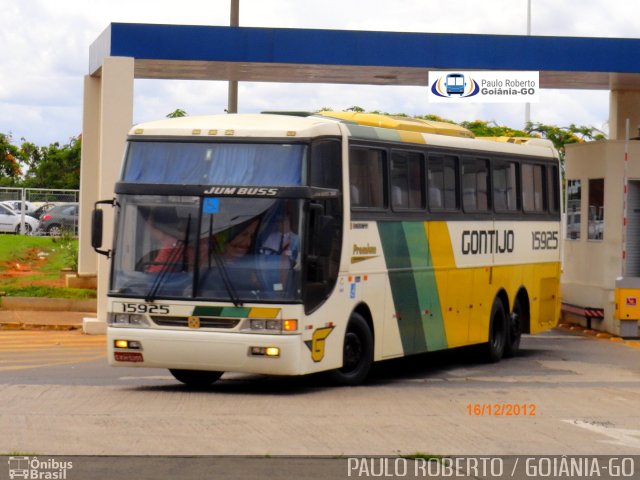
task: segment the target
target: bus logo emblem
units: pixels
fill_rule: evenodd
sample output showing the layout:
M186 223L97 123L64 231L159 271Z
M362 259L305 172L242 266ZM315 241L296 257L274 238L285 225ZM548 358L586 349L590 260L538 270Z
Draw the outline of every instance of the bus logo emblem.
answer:
M200 322L200 318L196 316L191 316L189 317L188 318L188 327L192 329L199 329L201 325Z

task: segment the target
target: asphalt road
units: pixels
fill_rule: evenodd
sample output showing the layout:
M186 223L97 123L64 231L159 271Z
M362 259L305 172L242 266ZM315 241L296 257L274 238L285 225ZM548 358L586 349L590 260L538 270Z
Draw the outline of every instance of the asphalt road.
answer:
M178 383L164 370L107 367L100 345L76 346L84 349L74 362L72 344L61 359L33 362L42 352L36 347L11 364L0 361L0 430L0 454L15 452L56 455L323 455L331 456L437 454L441 455L570 454L640 455L640 349L557 330L536 337L524 337L522 355L496 364L477 363L474 350L458 350L378 363L367 385L349 388L334 387L321 376L291 378L228 374L206 391L189 390ZM21 349L19 332L0 332L0 359L7 348ZM14 335L12 343L1 343L7 334Z

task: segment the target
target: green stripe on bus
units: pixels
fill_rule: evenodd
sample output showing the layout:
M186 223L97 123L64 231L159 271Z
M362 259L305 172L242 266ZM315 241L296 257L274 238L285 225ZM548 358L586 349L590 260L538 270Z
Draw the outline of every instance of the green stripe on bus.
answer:
M246 307L217 307L199 306L195 306L193 314L195 316L226 317L239 318L243 318L248 316L251 309Z
M418 353L426 351L425 333L424 333L415 281L414 277L404 229L401 222L379 222L378 226L389 277L390 285L404 354Z
M414 275L415 286L419 305L419 311L427 348L430 351L448 348L435 275L425 228L425 222L403 222L404 231Z

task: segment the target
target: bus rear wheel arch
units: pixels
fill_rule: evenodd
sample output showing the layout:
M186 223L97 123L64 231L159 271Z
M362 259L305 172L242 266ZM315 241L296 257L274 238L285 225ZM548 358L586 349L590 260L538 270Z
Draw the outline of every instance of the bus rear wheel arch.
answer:
M197 388L204 388L208 387L215 382L222 376L223 372L215 371L184 370L179 369L169 369L170 372L177 380L190 387Z
M343 347L343 364L341 368L331 371L330 376L334 382L340 385L349 386L357 385L363 382L368 374L373 362L374 352L374 347L373 334L369 325L363 316L357 312L353 312L350 317L345 333Z

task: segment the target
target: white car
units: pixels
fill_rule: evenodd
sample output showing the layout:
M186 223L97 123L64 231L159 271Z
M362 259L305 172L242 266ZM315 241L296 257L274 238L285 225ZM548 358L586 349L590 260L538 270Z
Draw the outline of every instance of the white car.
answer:
M22 202L19 200L9 200L0 202L0 205L6 206L10 208L19 213L21 212ZM25 201L25 212L34 212L36 208L34 204L28 201Z
M11 233L23 233L21 229L21 214L4 205L0 205L0 232ZM40 222L32 217L25 214L24 217L24 223L25 225L24 232L29 235L36 231Z

